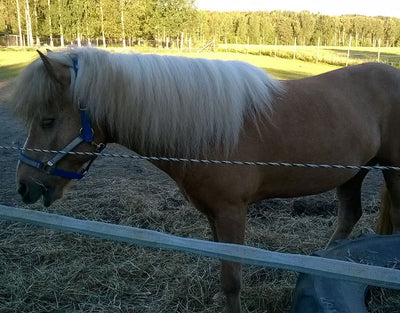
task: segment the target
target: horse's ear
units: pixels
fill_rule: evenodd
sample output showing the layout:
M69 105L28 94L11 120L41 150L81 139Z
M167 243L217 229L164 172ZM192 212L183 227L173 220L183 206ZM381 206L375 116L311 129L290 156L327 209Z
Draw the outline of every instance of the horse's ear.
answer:
M42 53L41 51L37 50L38 53L50 78L52 79L63 86L68 86L70 82L70 72L68 67L50 58Z

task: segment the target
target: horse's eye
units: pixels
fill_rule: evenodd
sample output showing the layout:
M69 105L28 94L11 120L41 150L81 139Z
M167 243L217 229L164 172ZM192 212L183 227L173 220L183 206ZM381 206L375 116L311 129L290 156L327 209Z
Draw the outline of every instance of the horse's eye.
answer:
M50 118L45 118L47 119L42 119L40 123L40 124L43 129L47 129L52 127L54 124L54 119Z

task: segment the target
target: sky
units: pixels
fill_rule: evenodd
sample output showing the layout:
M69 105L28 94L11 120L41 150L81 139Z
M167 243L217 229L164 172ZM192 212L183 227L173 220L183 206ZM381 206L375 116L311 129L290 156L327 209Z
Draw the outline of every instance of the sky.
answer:
M197 8L204 10L225 11L256 11L261 10L265 11L282 10L298 11L307 10L313 13L319 13L327 15L335 15L354 14L370 16L387 16L400 18L400 0L380 0L376 1L356 0L321 0L317 1L307 0L276 0L272 1L268 0L196 0Z

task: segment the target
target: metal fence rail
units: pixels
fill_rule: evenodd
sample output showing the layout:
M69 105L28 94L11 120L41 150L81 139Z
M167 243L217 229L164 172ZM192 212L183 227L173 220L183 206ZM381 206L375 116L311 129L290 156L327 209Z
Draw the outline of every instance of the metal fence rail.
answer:
M125 226L93 221L82 220L43 212L11 207L0 205L0 219L10 221L26 223L57 230L82 234L104 239L156 248L187 252L199 255L225 260L260 266L283 269L360 283L387 288L400 289L400 270L342 261L318 257L274 252L246 246L222 243L218 243L195 239L184 238L154 231Z

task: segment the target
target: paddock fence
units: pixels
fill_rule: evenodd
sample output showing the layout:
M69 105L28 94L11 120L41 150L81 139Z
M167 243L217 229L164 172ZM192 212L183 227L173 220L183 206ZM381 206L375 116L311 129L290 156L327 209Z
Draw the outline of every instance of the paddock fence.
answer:
M101 222L77 219L50 213L0 205L0 220L24 223L61 231L87 235L103 239L156 248L185 252L217 259L264 267L277 268L348 281L369 285L400 290L400 271L396 269L331 259L313 256L294 254L280 253L242 245L212 242L198 239L184 238L155 231Z
M103 239L150 247L184 252L239 263L288 270L369 285L400 290L400 270L389 268L312 256L274 252L248 246L213 242L198 239L184 238L155 231L101 222L78 219L44 212L5 206L0 204L0 220L25 223L56 230L91 236ZM140 155L58 151L38 149L26 149L0 145L0 150L21 150L38 151L46 153L53 153L57 152L73 154L128 158L153 161L158 160L164 161L245 166L274 166L355 170L363 169L393 170L400 171L400 167L390 166L366 166L319 164L307 164L280 162L251 162L220 160L205 160L140 156Z

